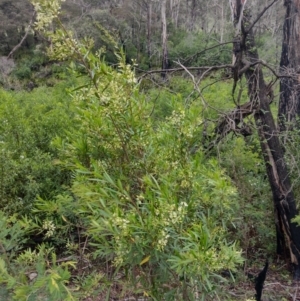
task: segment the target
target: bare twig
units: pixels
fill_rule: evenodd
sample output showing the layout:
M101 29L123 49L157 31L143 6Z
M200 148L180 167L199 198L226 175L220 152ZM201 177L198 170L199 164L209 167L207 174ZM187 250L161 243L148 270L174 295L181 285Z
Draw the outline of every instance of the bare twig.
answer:
M190 71L195 71L204 70L207 72L229 68L233 68L233 65L229 64L223 64L225 65L213 66L209 66L191 67L186 67L166 69L161 69L151 70L146 72L138 78L138 81L151 74L166 72L177 72L189 70Z
M264 14L274 3L278 1L279 0L275 0L268 5L259 13L257 17L248 28L247 28L245 33L248 34L254 26L260 19Z
M32 26L32 25L36 12L34 11L29 24L25 32L25 34L19 43L13 48L9 54L8 53L7 59L11 58L12 56L15 52L16 51L21 47L23 43L26 39L29 33L30 29Z
M225 65L211 66L187 67L174 68L168 69L158 69L147 71L138 78L139 83L143 78L144 78L152 74L155 74L165 72L172 73L176 72L189 71L188 73L191 74L190 71L198 71L202 70L204 71L200 78L200 81L209 73L213 71L225 69L230 69L234 68L234 65L230 64L223 64ZM272 67L264 61L262 60L258 60L254 62L251 63L245 60L244 59L245 66L239 71L239 75L241 75L247 71L250 68L254 66L259 64L267 68L273 73L276 78L293 78L296 76L293 74L281 74L279 73ZM184 65L179 64L182 66Z
M220 47L224 45L231 44L233 43L233 41L230 41L226 42L220 43L210 47L206 48L205 49L198 52L189 57L185 60L182 62L185 64L189 62L199 55L208 51L215 48Z

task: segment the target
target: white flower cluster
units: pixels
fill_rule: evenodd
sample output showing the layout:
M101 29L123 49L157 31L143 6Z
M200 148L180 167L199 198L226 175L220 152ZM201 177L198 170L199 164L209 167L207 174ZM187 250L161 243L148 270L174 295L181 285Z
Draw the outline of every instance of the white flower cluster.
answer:
M111 224L115 226L120 230L120 234L115 236L115 241L116 245L115 252L116 256L114 260L114 265L117 266L121 265L124 261L124 257L128 254L129 251L127 246L122 240L129 235L129 229L128 224L129 226L129 221L126 219L122 217L118 216L118 214L114 213L111 220Z
M136 80L135 74L132 70L132 65L128 64L124 64L121 60L119 64L119 69L122 73L126 75L127 83L132 84L136 84L137 82L137 78ZM132 61L134 67L136 65L134 61Z
M128 248L124 244L121 239L120 236L115 236L116 247L115 251L116 257L114 259L114 265L117 266L121 265L124 261L124 259L128 253L129 252Z
M45 235L46 238L52 237L53 236L56 229L55 224L54 225L53 221L49 220L46 220L44 221L42 226L43 230L47 230L46 234Z
M168 240L170 236L167 229L170 225L174 225L182 223L187 211L187 206L188 206L186 202L181 202L178 207L177 210L175 204L173 204L165 206L163 212L162 212L158 209L155 210L155 215L160 217L160 224L164 226L164 229L159 232L156 248L157 250L162 251L163 251L168 242Z
M30 0L33 5L37 14L37 22L35 23L38 30L44 30L48 25L52 23L53 19L58 16L60 10L61 4L61 2L63 2L66 0L51 0L53 1L45 0Z
M128 227L129 221L124 218L117 216L118 215L114 213L113 215L113 219L112 220L113 224L122 230L122 234L124 235L128 235Z
M163 222L165 226L167 226L171 224L175 225L183 222L184 217L186 213L186 207L188 206L186 202L181 202L176 210L176 206L173 204L166 206L166 210L164 210L167 214Z
M166 119L170 122L171 125L176 126L181 126L183 119L184 121L185 115L185 111L184 110L178 111L180 112L173 111L171 116Z
M168 240L168 239L170 236L165 230L161 230L159 234L159 238L160 237L157 242L157 247L156 245L157 250L162 251L163 251L163 250L167 244Z

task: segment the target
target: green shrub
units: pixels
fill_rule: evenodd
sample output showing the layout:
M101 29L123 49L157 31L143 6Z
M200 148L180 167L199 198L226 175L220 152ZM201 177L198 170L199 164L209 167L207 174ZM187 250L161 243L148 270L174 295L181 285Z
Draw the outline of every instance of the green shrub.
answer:
M19 58L12 74L14 76L19 80L28 80L33 78L34 77L34 73L40 70L40 68L44 65L49 61L47 57L44 52L38 49L34 50L31 50L23 51Z
M199 294L203 300L218 293L218 289L224 279L220 280L220 272L225 269L235 270L242 261L241 252L237 246L228 236L228 230L236 221L236 213L239 209L236 189L215 159L207 160L201 150L192 156L190 150L199 138L202 108L199 103L192 102L187 106L183 104L181 95L175 95L163 113L157 112L157 118L151 118L154 106L138 89L132 66L127 65L123 53L116 55L119 62L116 69L108 66L102 58L102 53L92 54L92 41L78 42L62 27L46 34L55 42L49 52L53 59L73 59L72 67L76 75L82 75L82 68L89 77L82 77L82 84L71 92L72 106L67 101L59 106L57 98L55 104L40 105L41 93L33 94L32 104L18 99L23 105L22 109L14 102L9 106L3 105L0 116L12 116L9 120L8 132L1 130L4 153L12 167L10 186L13 182L25 189L26 184L21 181L28 176L22 172L20 178L12 176L24 168L29 170L29 179L39 184L37 175L44 176L40 183L47 183L46 177L50 179L43 194L33 185L28 187L41 196L32 203L28 213L32 219L23 218L23 222L30 224L30 230L48 239L46 244L17 253L14 260L0 259L0 283L6 285L9 295L18 300L38 299L59 300L74 300L78 295L68 283L71 278L71 268L75 268L71 260L59 265L51 245L64 244L65 252L80 253L79 262L98 263L98 270L105 264L112 273L93 272L97 281L83 275L81 288L85 297L97 284L109 300L112 283L118 286L124 295L131 294L147 296L155 300L198 299ZM59 1L47 2L34 0L39 17L37 27L43 30L58 13ZM61 169L72 173L72 180L68 190L53 188L52 168L49 162L55 158ZM56 175L60 182L69 184L68 179ZM41 168L36 160L46 161ZM55 197L47 199L54 191ZM75 228L76 233L72 238L71 233ZM14 206L14 194L10 202ZM77 68L80 61L80 74ZM37 275L30 274L33 269Z
M18 300L22 301L29 300L45 300L54 301L59 300L74 301L79 299L74 297L71 290L67 286L71 276L69 269L75 267L74 262L70 261L63 262L62 264L57 263L56 257L52 250L42 245L37 251L27 250L23 252L8 266L0 256L0 284L4 287L1 293L2 295L6 294L7 300Z
M235 189L215 161L205 161L201 152L194 156L190 156L190 150L199 133L199 113L202 109L197 103L185 109L179 98L173 101L171 113L154 123L150 117L153 106L139 92L131 66L126 65L124 56L120 55L118 70L113 69L97 58L82 44L80 50L85 58L87 73L91 75L91 81L73 91L73 100L77 108L76 120L80 122L80 129L70 130L67 139L56 139L55 144L61 151L59 157L63 166L72 168L75 173L71 190L75 200L65 198L65 208L74 213L94 248L93 256L109 263L114 268L125 273L127 278L118 281L126 292L126 283L130 283L130 290L137 294L143 292L155 299L174 300L188 294L192 298L195 294L195 290L200 291L203 296L216 293L214 288L218 282L215 276L218 271L228 268L234 270L237 264L242 262L241 255L234 244L226 241L226 228L234 219L234 210L237 205ZM47 201L40 200L36 205L38 210L51 213L53 220L65 214L65 209L52 203L47 209ZM53 49L53 53L61 55L69 50L62 44L63 49ZM63 32L59 32L61 39L65 39Z
M32 71L30 67L26 65L21 65L23 66L18 66L16 70L12 73L19 79L22 80L26 79L30 79L32 74Z
M66 94L60 92L59 99L57 92L53 91L51 96L50 89L39 88L30 93L10 94L0 90L1 97L0 110L0 159L1 163L0 176L0 181L1 209L7 212L21 214L30 213L31 207L37 195L47 199L52 197L58 192L63 190L63 185L69 184L70 174L58 166L53 164L56 155L56 151L51 144L53 138L58 134L62 135L72 124L72 114L66 100Z
M213 35L206 35L202 32L187 32L182 30L178 30L172 35L170 35L168 49L169 47L169 58L171 62L179 60L188 66L202 65L207 66L224 64L228 64L231 60L232 52L232 47L230 44L221 46L214 48L210 48L217 44L218 37ZM204 50L209 48L209 50Z
M260 249L264 253L273 254L275 248L274 243L276 241L275 234L273 204L271 201L272 197L268 181L265 174L265 165L261 153L257 150L260 149L258 139L255 135L246 139L242 137L236 138L232 141L228 140L221 149L220 157L222 166L226 169L229 175L237 187L240 198L239 218L236 222L236 227L235 231L236 237L240 242L243 249L247 255L248 259L256 259Z

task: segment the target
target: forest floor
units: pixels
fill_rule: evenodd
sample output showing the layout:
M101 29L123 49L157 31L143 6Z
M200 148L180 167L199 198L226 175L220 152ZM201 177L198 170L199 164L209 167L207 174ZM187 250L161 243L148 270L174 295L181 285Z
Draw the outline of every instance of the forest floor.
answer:
M269 267L264 285L263 293L261 301L300 301L300 282L293 281L292 274L289 270L286 264L281 262L277 264L270 264ZM224 285L222 292L217 297L206 299L208 301L246 301L255 300L255 278L263 268L264 264L263 262L254 267L248 268L238 274L234 282ZM109 301L151 301L151 299L140 296L141 297L129 295L120 297L120 291L118 291L118 287L111 289ZM100 301L107 300L105 295L101 294L97 296L87 298L83 301Z
M277 264L270 264L267 273L262 296L262 301L300 301L300 282L294 281L292 275L291 270L290 272L286 264L281 262ZM262 270L263 264L261 264L261 267L257 267L249 268L245 270L245 274L239 278L238 276L235 282L229 289L224 289L232 296L232 300L238 300L242 301L251 300L255 300L255 281L254 279L259 273ZM249 275L253 275L255 277L249 277Z

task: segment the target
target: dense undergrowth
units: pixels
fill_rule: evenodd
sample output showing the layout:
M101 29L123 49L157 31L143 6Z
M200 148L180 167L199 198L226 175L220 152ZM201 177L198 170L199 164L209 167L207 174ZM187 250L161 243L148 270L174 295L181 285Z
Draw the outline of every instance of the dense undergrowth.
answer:
M63 28L48 36L56 41L50 55L57 59L73 58L67 73L65 65L45 66L56 71L47 78L48 84L29 91L14 92L0 91L0 211L0 300L83 300L88 297L95 298L100 295L105 301L112 297L143 296L158 300L208 300L221 296L221 300L232 300L221 289L227 280L221 276L224 271L234 272L241 269L243 263L273 254L275 238L273 227L272 202L256 135L246 137L230 135L208 154L205 149L205 140L214 131L214 123L220 112L232 109L232 87L221 73L202 81L200 91L195 91L189 79L177 75L166 82L156 78L156 87L146 78L138 84L133 66L128 64L122 51L117 53L118 66L114 68L105 63L102 52L92 54L92 41L79 42L74 40L71 34ZM27 70L34 79L32 65L12 74L19 79L27 78Z
M99 97L92 86L85 85L68 94L64 82L52 88L38 88L30 92L1 92L1 204L2 215L1 250L1 270L2 296L8 300L38 300L47 296L48 300L75 300L101 293L108 297L112 283L120 287L119 297L131 294L149 295L155 300L181 298L186 294L192 297L219 294L218 287L221 283L217 275L226 269L235 270L242 262L242 258L253 258L253 251L272 252L274 235L270 229L272 222L269 194L255 138L244 139L231 137L219 150L219 160L213 154L205 157L201 144L205 116L215 117L198 98L189 103L187 93L190 89L188 81L179 77L172 79L168 85L178 87L176 93L163 89L154 89L141 92L129 67L121 59L119 70L114 70L101 61L97 89L104 91ZM208 89L204 95L206 100L219 107L230 93L227 83L219 82L219 89L223 94ZM269 223L261 223L261 219L266 220L266 211L270 214ZM195 154L192 148L201 146ZM271 242L263 244L264 238Z
M187 294L191 298L212 296L221 292L217 288L224 283L219 279L221 271L229 269L233 271L241 265L243 259L255 259L254 252L271 253L273 249L272 212L269 192L255 136L248 139L231 137L218 149L218 154L204 155L202 144L205 117L217 118L215 111L204 105L201 99L189 96L192 86L187 79L179 77L171 79L167 88L145 90L137 85L130 67L120 58L119 70L114 70L101 60L97 60L97 85L90 84L86 76L73 82L81 88L66 88L70 81L61 83L52 88L41 87L29 92L1 92L1 200L2 220L1 245L1 295L8 300L38 300L46 297L50 300L74 300L102 294L108 297L116 292L111 291L111 284L118 285L118 296L135 295L146 295L156 300L182 298ZM205 88L203 96L210 105L230 110L230 103L222 100L231 96L227 81L218 83L218 88Z

